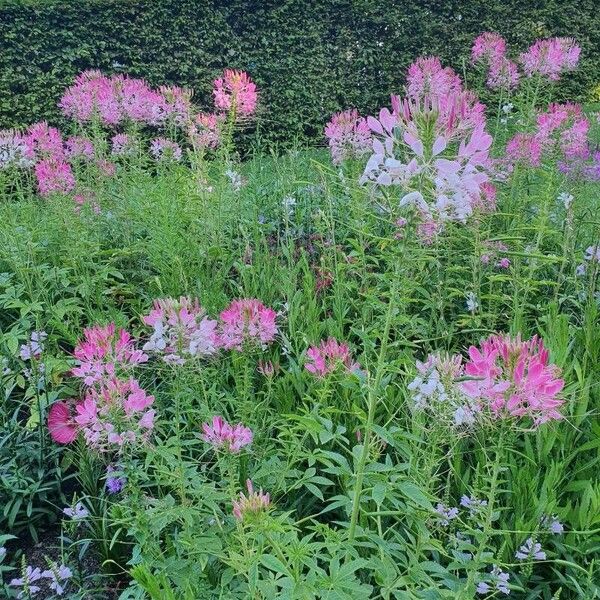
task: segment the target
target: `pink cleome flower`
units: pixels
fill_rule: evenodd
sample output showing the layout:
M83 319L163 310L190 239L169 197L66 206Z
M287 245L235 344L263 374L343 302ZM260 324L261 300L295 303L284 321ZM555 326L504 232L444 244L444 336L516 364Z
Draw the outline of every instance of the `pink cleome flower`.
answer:
M88 446L104 453L112 449L119 449L136 442L145 442L154 426L155 411L149 408L154 403L154 397L147 395L136 379L122 380L113 378L102 382L100 386L88 389L86 396L76 407L76 415L73 419L83 433Z
M62 160L45 159L37 162L34 168L39 194L45 197L55 193L62 194L67 194L75 188L76 182L70 165Z
M558 80L563 72L571 71L575 69L579 61L581 49L576 43L573 38L561 38L560 37L543 40L538 40L525 52L520 55L520 60L527 76L538 75L552 81Z
M67 156L71 159L92 159L95 155L95 151L93 143L90 139L82 136L73 136L68 138L65 143Z
M506 156L511 164L518 163L533 167L540 167L543 148L541 143L538 137L532 134L524 133L517 133L514 137L509 140L506 147Z
M219 146L221 139L221 130L225 117L221 114L212 114L198 113L188 128L188 134L191 141L195 148L202 149L214 149Z
M348 159L359 158L369 152L371 148L371 132L365 118L361 117L356 109L352 109L334 114L325 128L325 135L328 139L331 153L334 164L339 164Z
M252 442L253 436L252 431L239 423L235 426L231 425L220 416L214 416L211 424L205 422L202 426L203 432L202 439L206 442L210 444L216 449L224 449L230 453L237 454L244 447L248 445Z
M219 341L217 333L217 321L207 318L197 299L192 300L186 297L182 297L178 300L168 298L155 300L153 310L143 318L144 323L152 327L154 331L148 342L143 347L144 351L162 354L165 362L183 364L187 358L211 356L217 352Z
M322 342L318 346L310 347L307 351L307 361L305 364L305 369L317 377L322 378L336 371L341 368L347 373L356 372L360 370L360 365L354 361L351 355L350 350L347 344L340 344L335 338L331 337Z
M256 86L245 72L236 70L226 69L222 77L214 80L214 87L213 92L215 105L217 109L228 111L234 110L236 117L240 116L245 117L251 116L255 112L258 98Z
M472 346L468 349L470 359L465 366L465 375L475 378L461 384L462 391L468 396L488 407L494 417L499 418L522 417L531 417L535 426L550 420L562 419L559 409L565 401L558 397L564 386L564 380L557 377L560 372L558 366L548 363L548 352L545 348L541 339L535 336L529 341L522 341L519 335L515 339L508 335L491 335L479 348Z
M141 351L135 349L133 340L130 334L122 328L116 333L115 323L104 326L96 326L84 329L84 340L80 341L75 348L74 353L75 358L79 361L79 365L72 370L72 375L83 379L85 385L90 386L102 381L113 378L118 368L125 369L137 364L147 362L148 356Z
M78 427L72 415L70 405L66 402L60 401L54 403L50 408L48 415L48 427L51 438L56 442L62 444L68 444L72 442L76 439L78 432Z
M438 57L421 57L409 66L407 76L407 93L408 97L414 100L421 99L426 96L437 99L452 93L456 93L462 90L462 84L459 77L451 67L443 67Z
M485 61L489 63L493 63L504 57L506 52L506 42L499 34L492 32L484 32L475 39L471 52L471 57L473 62Z
M261 489L257 492L255 491L251 480L249 478L246 483L248 494L247 496L240 492L239 499L232 502L233 508L233 515L239 522L249 516L256 515L264 511L268 510L271 504L270 499L270 495Z
M265 347L274 341L277 333L276 314L274 310L266 307L257 299L243 299L234 301L220 314L219 335L219 342L222 347L228 350L234 349L241 351L245 345Z

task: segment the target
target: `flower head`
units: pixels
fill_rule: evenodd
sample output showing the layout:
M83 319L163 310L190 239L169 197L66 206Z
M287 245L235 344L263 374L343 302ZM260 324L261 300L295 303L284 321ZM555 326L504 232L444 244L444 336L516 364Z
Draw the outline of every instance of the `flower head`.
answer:
M209 319L200 305L198 300L182 297L178 300L168 298L155 300L153 310L143 318L144 323L152 327L154 331L148 342L143 347L143 351L161 354L165 362L177 364L183 364L187 359L207 357L216 353L218 348L219 340L217 333L217 321Z
M69 507L65 507L62 512L67 516L71 518L72 520L77 521L85 519L89 516L89 512L84 506L81 502L76 502L75 506Z
M565 401L558 396L564 386L564 380L558 378L559 371L558 367L548 363L548 352L539 338L535 337L528 341L522 341L520 336L513 338L507 335L493 335L482 343L481 348L469 347L469 360L465 366L465 374L474 379L461 383L461 389L466 395L486 406L494 418L531 417L535 426L547 421L563 418L558 410Z
M233 500L233 512L234 516L237 520L241 521L250 516L266 511L270 506L270 495L261 489L257 492L255 491L251 480L247 479L246 484L248 495L241 493L238 500Z
M277 333L276 314L274 310L266 307L257 299L243 299L234 301L220 314L219 333L219 342L222 347L228 350L234 349L240 351L247 345L265 348L269 344L273 342Z
M219 146L221 139L221 131L224 121L224 116L221 114L214 114L198 113L188 128L188 135L194 147L198 149L214 149Z
M72 416L70 406L65 402L60 401L54 403L50 408L48 415L48 427L51 438L56 442L62 444L68 444L72 442L76 439L78 432L78 427Z
M179 145L174 141L163 138L155 138L151 143L151 153L157 161L173 161L177 162L181 160L182 155L182 151Z
M116 330L115 323L104 326L96 326L84 329L84 339L80 341L75 348L74 353L75 358L79 361L79 365L72 370L72 375L83 379L85 385L90 386L105 379L109 379L113 377L118 369L126 369L134 365L147 362L148 356L141 351L135 349L132 336L125 329Z
M525 52L521 54L520 59L525 73L529 76L537 74L551 81L557 81L563 72L571 71L575 69L579 61L581 49L576 43L573 38L563 38L558 37L544 40L538 40Z
M202 439L206 442L210 444L216 449L224 449L229 452L235 454L239 452L242 448L248 445L252 442L253 436L252 431L244 426L240 423L235 426L231 425L219 416L215 416L211 423L204 423L202 426L203 432Z
M515 554L515 557L520 560L526 560L530 559L537 560L546 560L546 554L541 548L541 544L535 541L530 536L525 542L519 549Z
M317 346L310 347L307 351L307 360L305 364L306 370L320 378L324 377L340 369L347 373L356 372L360 370L360 365L353 360L348 344L340 343L334 338L331 337L326 340L324 340Z
M9 587L20 587L24 589L18 593L17 599L26 598L36 595L42 589L34 583L42 578L42 571L37 567L28 566L23 571L21 577L12 579L9 583Z
M58 596L62 596L65 591L65 582L72 577L72 572L70 568L64 565L57 565L56 563L52 563L49 569L43 571L41 576L50 580L49 586Z
M339 164L348 159L359 158L365 155L371 149L371 132L369 127L365 118L361 117L356 109L335 113L325 128L325 136L327 137L332 157L334 164Z
M30 167L34 162L34 155L33 150L26 137L14 130L0 130L0 170L6 169L12 167L21 169Z
M234 110L236 116L245 117L251 116L255 112L258 98L256 87L246 72L226 69L222 77L214 80L214 84L213 95L216 108L221 110L228 111Z

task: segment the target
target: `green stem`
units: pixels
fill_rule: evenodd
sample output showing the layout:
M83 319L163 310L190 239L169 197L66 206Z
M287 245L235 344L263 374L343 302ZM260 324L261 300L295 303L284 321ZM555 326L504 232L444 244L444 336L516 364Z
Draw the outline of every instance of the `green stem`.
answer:
M383 335L381 338L381 345L377 363L374 385L369 388L368 399L368 414L364 437L363 445L357 469L355 486L352 503L352 510L348 536L348 540L350 543L354 540L360 509L360 502L363 486L364 475L369 449L377 403L377 397L385 368L385 362L393 313L396 305L397 289L397 268L394 277L394 282L390 292L390 296Z

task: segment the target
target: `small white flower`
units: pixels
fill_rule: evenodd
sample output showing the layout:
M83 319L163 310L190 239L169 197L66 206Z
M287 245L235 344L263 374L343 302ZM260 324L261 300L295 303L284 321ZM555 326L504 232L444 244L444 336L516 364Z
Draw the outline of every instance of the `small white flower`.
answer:
M469 292L466 297L466 306L469 311L473 313L479 308L479 304L476 296L473 292Z
M566 210L568 210L573 202L574 198L572 195L565 192L562 192L557 198L557 200L563 204Z

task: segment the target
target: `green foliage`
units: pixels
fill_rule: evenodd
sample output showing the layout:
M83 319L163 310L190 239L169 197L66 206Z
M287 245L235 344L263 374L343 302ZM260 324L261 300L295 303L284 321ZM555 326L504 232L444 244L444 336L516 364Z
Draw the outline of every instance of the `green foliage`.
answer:
M40 2L9 2L0 8L0 127L20 126L43 119L61 123L56 103L66 87L81 70L94 69L146 78L152 85L176 84L192 88L199 98L210 98L211 81L226 67L246 69L262 91L262 110L254 143L271 145L321 139L323 126L333 112L353 106L369 114L388 102L389 94L401 90L406 68L419 54L436 55L462 73L472 39L485 30L497 31L505 36L510 46L522 52L536 37L574 36L582 47L582 61L578 74L561 84L561 97L572 99L588 98L600 79L597 51L600 46L600 19L595 1L553 0L541 3L503 2L443 2L436 0L408 3L364 0L246 1L217 2L212 0L89 0L82 2L47 0Z

